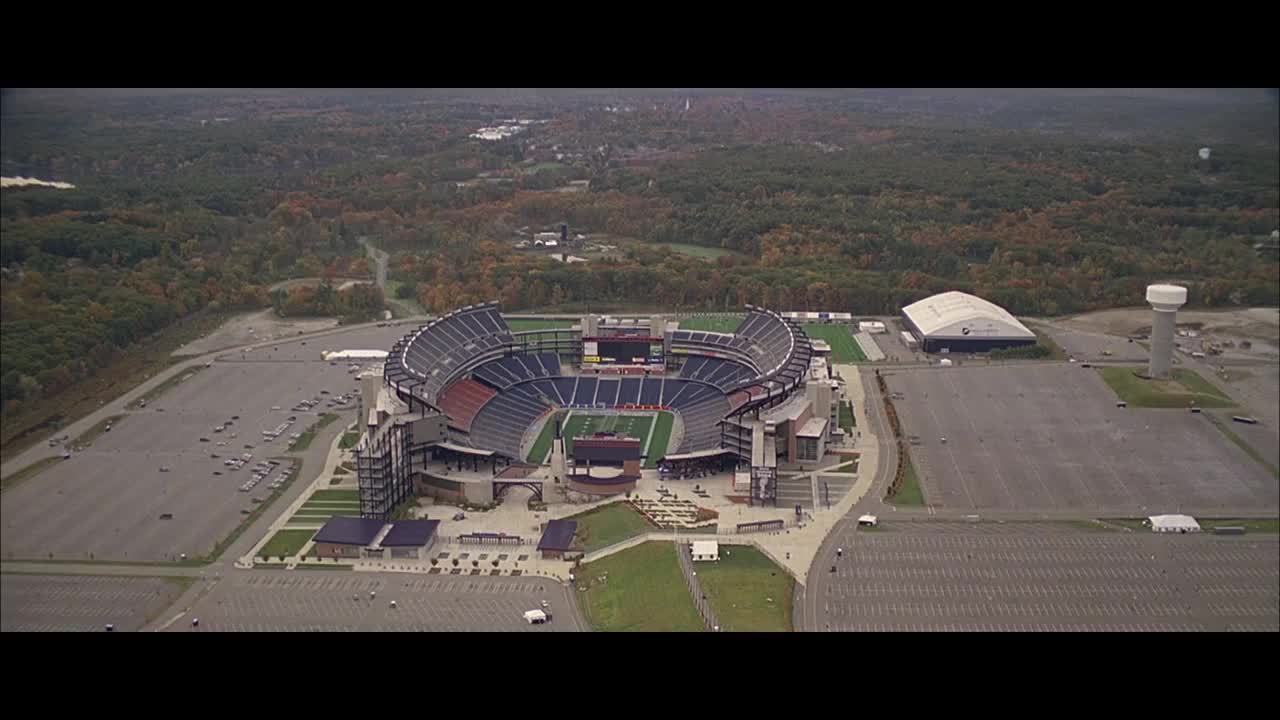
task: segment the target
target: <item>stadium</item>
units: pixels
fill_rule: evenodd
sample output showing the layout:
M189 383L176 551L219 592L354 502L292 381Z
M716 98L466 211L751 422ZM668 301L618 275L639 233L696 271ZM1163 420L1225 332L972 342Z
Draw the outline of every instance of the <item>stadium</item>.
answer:
M381 375L364 378L360 402L366 426L355 452L363 516L386 519L397 505L417 493L479 504L494 502L511 486L525 486L541 500L544 479L587 493L611 494L633 485L640 467L681 478L694 468L751 469L751 502L776 504L776 464L821 458L827 443L839 437L837 390L825 361L815 356L811 341L800 326L775 311L748 305L745 317L732 333L680 329L679 322L662 317L620 319L588 315L569 328L513 331L494 302L457 309L406 334L388 352Z

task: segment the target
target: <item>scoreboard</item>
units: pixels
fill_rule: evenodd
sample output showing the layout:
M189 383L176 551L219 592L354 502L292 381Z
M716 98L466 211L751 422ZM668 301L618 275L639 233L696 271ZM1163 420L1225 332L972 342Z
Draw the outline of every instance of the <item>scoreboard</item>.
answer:
M663 340L659 338L620 336L585 338L583 342L583 364L633 365L661 364L665 362L663 346Z

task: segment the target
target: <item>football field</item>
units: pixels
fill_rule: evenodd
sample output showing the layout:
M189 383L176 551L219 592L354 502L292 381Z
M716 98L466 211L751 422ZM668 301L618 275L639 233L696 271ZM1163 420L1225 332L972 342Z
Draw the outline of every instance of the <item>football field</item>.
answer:
M567 454L572 455L573 438L589 436L598 432L612 432L622 436L641 439L642 449L648 441L653 422L653 415L601 415L572 413L564 426L565 448Z
M865 362L867 358L855 341L848 326L833 324L804 324L802 327L811 339L820 339L826 341L831 347L833 359L837 362Z
M563 425L563 433L566 440L566 454L572 454L573 438L589 436L598 432L613 432L620 436L640 438L642 450L647 456L644 468L656 467L658 460L666 454L674 420L670 412L662 412L639 415L615 415L570 411ZM538 464L546 462L550 452L553 423L549 421L529 454L528 462Z

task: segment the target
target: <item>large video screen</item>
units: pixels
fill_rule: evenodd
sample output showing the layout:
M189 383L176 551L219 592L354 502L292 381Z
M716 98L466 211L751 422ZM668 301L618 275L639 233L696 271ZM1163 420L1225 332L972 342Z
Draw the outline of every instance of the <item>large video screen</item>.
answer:
M647 339L600 339L584 341L583 350L583 363L615 364L622 365L629 364L645 364L662 362L663 354L663 347L661 343L652 343Z

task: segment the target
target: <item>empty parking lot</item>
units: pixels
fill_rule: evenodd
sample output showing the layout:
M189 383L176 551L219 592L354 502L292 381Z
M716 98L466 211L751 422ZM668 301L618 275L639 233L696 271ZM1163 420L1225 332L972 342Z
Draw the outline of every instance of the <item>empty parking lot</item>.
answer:
M328 388L331 393L349 392L355 385L344 367L332 367L318 360L306 363L218 362L188 378L142 409L133 411L89 447L3 495L1 536L5 558L153 561L206 554L243 519L242 511L253 508L252 497L265 498L280 468L250 493L237 489L252 475L249 466L233 472L222 461L252 452L250 465L285 452L289 434L304 431L326 407L323 402L312 411L291 411L291 406ZM264 442L261 431L275 427L292 415L298 417L293 426L275 441ZM213 428L239 415L221 434ZM331 433L342 429L337 423L326 430Z
M1275 535L1234 537L1178 536L1081 530L1062 524L969 525L937 522L887 523L882 532L847 532L839 539L844 557L826 561L838 568L823 599L831 631L1204 631L1257 630L1276 632L1280 627L1280 542Z
M575 631L581 629L564 586L554 580L535 578L447 578L316 570L300 571L259 571L236 573L218 581L184 618L168 627L168 631L517 631ZM548 600L554 620L546 625L529 625L522 617L523 612L540 607L542 600ZM199 618L199 628L192 628L191 618Z
M117 632L139 630L146 622L156 617L182 593L183 583L175 578L151 578L83 576L24 575L7 573L0 576L0 629L4 632L101 631L111 623Z
M1023 510L1078 510L1091 513L1211 512L1245 508L1255 510L1276 508L1280 497L1275 478L1219 432L1205 417L1184 411L1116 407L1116 398L1095 370L1059 364L996 367L963 367L895 372L887 378L890 389L903 394L895 403L906 435L918 437L909 447L929 504L957 508Z

